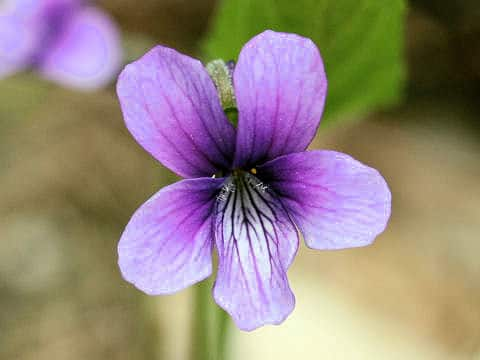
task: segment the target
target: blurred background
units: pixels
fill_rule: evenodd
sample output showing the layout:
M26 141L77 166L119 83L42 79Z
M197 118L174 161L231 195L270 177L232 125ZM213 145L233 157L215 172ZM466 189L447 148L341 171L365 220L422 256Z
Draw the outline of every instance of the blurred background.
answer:
M228 341L228 359L379 359L480 359L480 31L480 8L477 1L414 0L394 12L377 16L383 23L380 35L365 42L363 32L374 28L378 22L360 22L355 15L376 8L365 5L369 1L341 1L334 14L349 21L331 20L316 41L326 60L331 89L327 103L327 119L311 147L334 149L348 153L383 173L392 190L393 210L390 225L371 247L333 252L312 251L302 246L288 276L297 300L296 310L280 327L268 326L247 334L231 326ZM122 231L134 210L158 189L176 179L138 146L125 129L114 89L114 79L110 88L88 93L66 89L41 79L33 73L21 73L0 81L0 360L67 359L195 359L191 318L197 309L192 300L193 288L167 297L148 297L123 281L117 268L116 245ZM257 27L268 26L278 18L261 12L254 25L232 21L240 9L213 0L102 0L98 5L110 13L121 29L127 62L138 57L155 44L165 44L205 60L229 54L219 33L231 34L243 42L243 33L257 32ZM294 1L276 28L292 32L321 14L300 9ZM364 47L361 52L375 58L370 62L349 52L348 42ZM252 1L245 1L242 14L248 20ZM396 6L374 0L388 11ZM363 11L347 4L362 3Z

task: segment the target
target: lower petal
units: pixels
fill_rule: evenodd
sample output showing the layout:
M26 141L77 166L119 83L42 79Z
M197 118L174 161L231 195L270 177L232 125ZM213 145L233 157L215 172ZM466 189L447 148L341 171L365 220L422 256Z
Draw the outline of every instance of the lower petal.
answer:
M288 283L286 272L296 253L298 246L298 234L285 209L266 186L253 176L247 173L235 177L225 183L217 199L215 215L215 232L216 244L219 256L219 267L213 292L216 302L230 314L240 329L251 330L266 324L280 324L294 309L295 299Z
M86 7L73 16L68 22L60 37L43 57L38 70L47 78L63 85L77 88L90 89L99 88L107 84L118 73L122 57L118 30L109 17L98 9L91 7Z
M301 231L308 246L317 249L338 249L363 246L368 245L373 242L376 236L383 232L390 216L391 206L391 193L384 179L376 170L365 165L345 154L332 151L309 151L280 157L257 168L258 173L264 181L268 181L279 195L290 214Z
M223 180L207 178L193 179L183 180L162 189L139 208L132 217L123 233L118 246L119 264L123 277L141 290L150 295L167 294L175 292L206 278L211 274L212 228L212 214L216 193Z

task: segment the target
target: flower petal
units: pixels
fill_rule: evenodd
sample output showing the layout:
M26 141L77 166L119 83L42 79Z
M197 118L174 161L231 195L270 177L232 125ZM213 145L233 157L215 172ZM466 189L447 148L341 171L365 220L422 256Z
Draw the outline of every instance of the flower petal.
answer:
M282 205L262 183L252 175L245 174L227 182L217 198L215 221L215 234L219 260L217 277L213 291L216 302L232 316L238 327L244 330L251 330L266 324L280 324L294 309L295 299L288 283L286 272L296 253L298 246L298 232Z
M118 245L119 265L124 278L146 293L152 295L169 294L182 289L207 277L211 274L212 228L212 213L215 200L215 195L223 180L206 178L183 180L164 188L157 193L137 210L126 227Z
M127 66L120 76L117 89L127 127L138 142L159 161L182 177L194 177L211 176L219 170L229 168L233 157L235 137L235 130L228 121L221 107L218 95L211 79L203 66L199 61L165 47L157 46L140 59Z
M238 130L235 160L237 166L253 166L282 155L304 150L314 137L323 111L326 94L327 82L322 60L316 45L310 40L296 35L267 31L250 40L242 49L234 73L234 83L237 105L239 112Z
M42 55L38 68L40 72L44 77L66 86L83 89L95 89L107 85L117 73L120 67L122 56L118 29L111 19L99 9L89 6L78 10L64 25L64 27L49 47L48 51Z
M391 204L391 193L383 177L374 169L364 165L347 155L332 151L310 151L283 156L257 168L258 173L262 180L269 183L281 197L290 214L301 231L308 246L317 249L338 249L363 246L372 243L376 236L383 232L390 216Z
M38 6L35 2L29 1L19 1L9 0L0 4L0 78L10 75L29 66L41 39L41 35L45 30L43 20L36 15Z

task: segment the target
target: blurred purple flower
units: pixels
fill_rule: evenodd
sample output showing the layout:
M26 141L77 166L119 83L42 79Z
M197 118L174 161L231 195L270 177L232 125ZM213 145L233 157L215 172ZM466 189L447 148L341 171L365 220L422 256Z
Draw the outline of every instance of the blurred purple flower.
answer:
M119 265L125 279L150 295L173 293L208 277L212 272L212 250L215 245L218 252L218 271L213 293L216 302L232 316L240 329L251 330L263 325L281 323L294 308L295 299L288 283L286 273L297 251L299 240L296 225L300 230L308 246L315 249L339 249L368 245L384 230L390 215L391 195L386 182L377 171L344 154L332 151L304 151L314 137L323 111L327 86L323 63L316 46L308 39L296 35L267 31L250 40L243 48L233 74L234 88L239 115L238 128L232 126L223 112L214 84L200 62L166 47L158 46L137 61L127 66L119 78L117 89L127 127L138 142L159 161L185 179L162 189L138 209L129 222L119 242Z
M36 70L44 77L66 86L84 89L92 89L104 86L115 76L121 65L121 50L118 30L110 18L100 10L90 5L85 0L5 0L0 6L0 79L19 71L32 68Z

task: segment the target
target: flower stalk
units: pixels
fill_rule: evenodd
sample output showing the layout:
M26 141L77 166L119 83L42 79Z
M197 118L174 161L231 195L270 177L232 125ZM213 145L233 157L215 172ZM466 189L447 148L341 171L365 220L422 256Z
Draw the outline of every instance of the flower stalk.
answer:
M211 294L212 280L206 280L196 285L194 295L194 303L193 325L192 332L193 338L190 358L193 360L224 360L228 359L226 352L228 339L228 314L211 301Z

